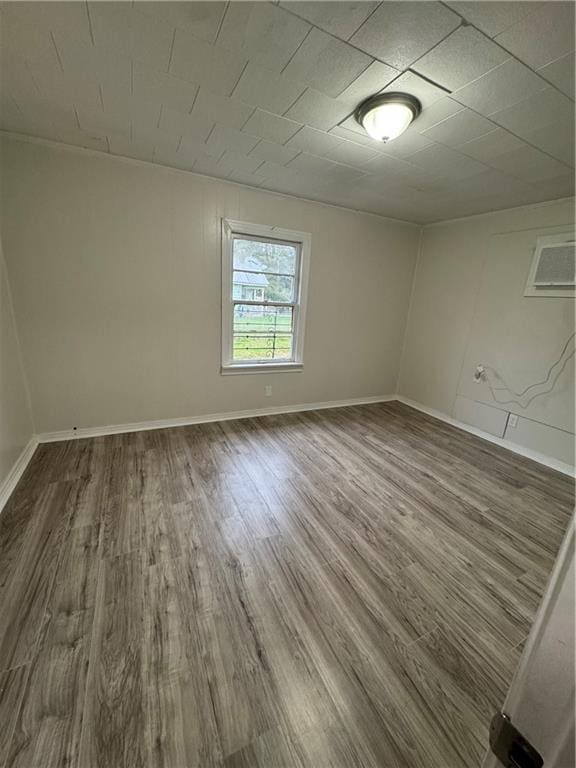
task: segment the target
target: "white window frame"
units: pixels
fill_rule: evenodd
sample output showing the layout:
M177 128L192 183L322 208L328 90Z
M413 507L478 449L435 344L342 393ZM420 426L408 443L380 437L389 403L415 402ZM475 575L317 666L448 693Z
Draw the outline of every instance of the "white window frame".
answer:
M293 371L301 371L303 367L304 339L311 242L311 235L308 233L222 218L222 324L221 347L221 374L227 374ZM260 239L277 241L298 246L298 265L296 271L296 286L294 302L279 303L262 301L248 302L233 299L233 241L235 236L253 237ZM233 360L233 320L235 303L280 306L293 306L293 356L289 359L280 361L276 360L250 362Z

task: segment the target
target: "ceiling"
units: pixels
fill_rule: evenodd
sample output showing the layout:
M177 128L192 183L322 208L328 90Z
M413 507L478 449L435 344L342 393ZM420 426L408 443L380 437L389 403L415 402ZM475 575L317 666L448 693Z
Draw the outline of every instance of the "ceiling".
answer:
M0 125L2 129L152 162L298 196L421 223L430 222L569 196L574 193L574 8L573 2L142 2L1 2ZM424 108L421 115L402 137L386 145L370 140L352 116L361 100L381 90L402 90L418 96Z

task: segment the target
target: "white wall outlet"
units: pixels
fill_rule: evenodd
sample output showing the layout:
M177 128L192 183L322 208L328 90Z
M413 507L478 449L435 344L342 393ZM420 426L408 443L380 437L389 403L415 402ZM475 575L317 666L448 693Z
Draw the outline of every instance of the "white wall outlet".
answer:
M518 423L518 417L516 414L510 413L509 415L508 422L507 426L511 428L516 428Z
M271 397L272 395L272 385L266 385L264 389L264 393L266 397Z

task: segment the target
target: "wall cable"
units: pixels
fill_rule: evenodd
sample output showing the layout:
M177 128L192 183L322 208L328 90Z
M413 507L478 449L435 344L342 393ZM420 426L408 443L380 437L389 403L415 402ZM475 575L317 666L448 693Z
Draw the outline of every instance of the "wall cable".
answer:
M483 365L481 378L486 382L493 398L499 404L515 404L524 409L528 408L531 403L538 397L548 394L552 391L571 358L573 357L576 351L573 347L571 352L565 357L567 351L570 344L575 337L576 333L572 333L566 342L559 357L556 360L549 368L547 374L543 380L530 385L518 392L511 388L497 370L490 366ZM528 398L527 402L523 404L516 398L523 398L530 390L547 385L550 381L551 377L553 377L551 384L547 389L532 395ZM489 379L488 373L490 373L500 382L505 386L500 387L493 386ZM498 399L497 392L508 392L513 396L511 399L503 400ZM553 375L554 370L557 366L561 367Z

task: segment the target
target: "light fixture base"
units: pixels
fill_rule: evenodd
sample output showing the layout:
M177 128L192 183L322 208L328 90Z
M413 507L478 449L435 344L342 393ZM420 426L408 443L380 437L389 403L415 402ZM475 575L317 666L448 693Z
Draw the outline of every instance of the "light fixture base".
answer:
M355 120L366 130L365 120L367 116L377 108L387 105L396 105L406 107L412 114L412 122L418 117L422 110L421 102L415 97L410 94L399 92L388 92L377 94L368 98L358 106L355 112ZM385 141L388 139L384 138L381 140Z

